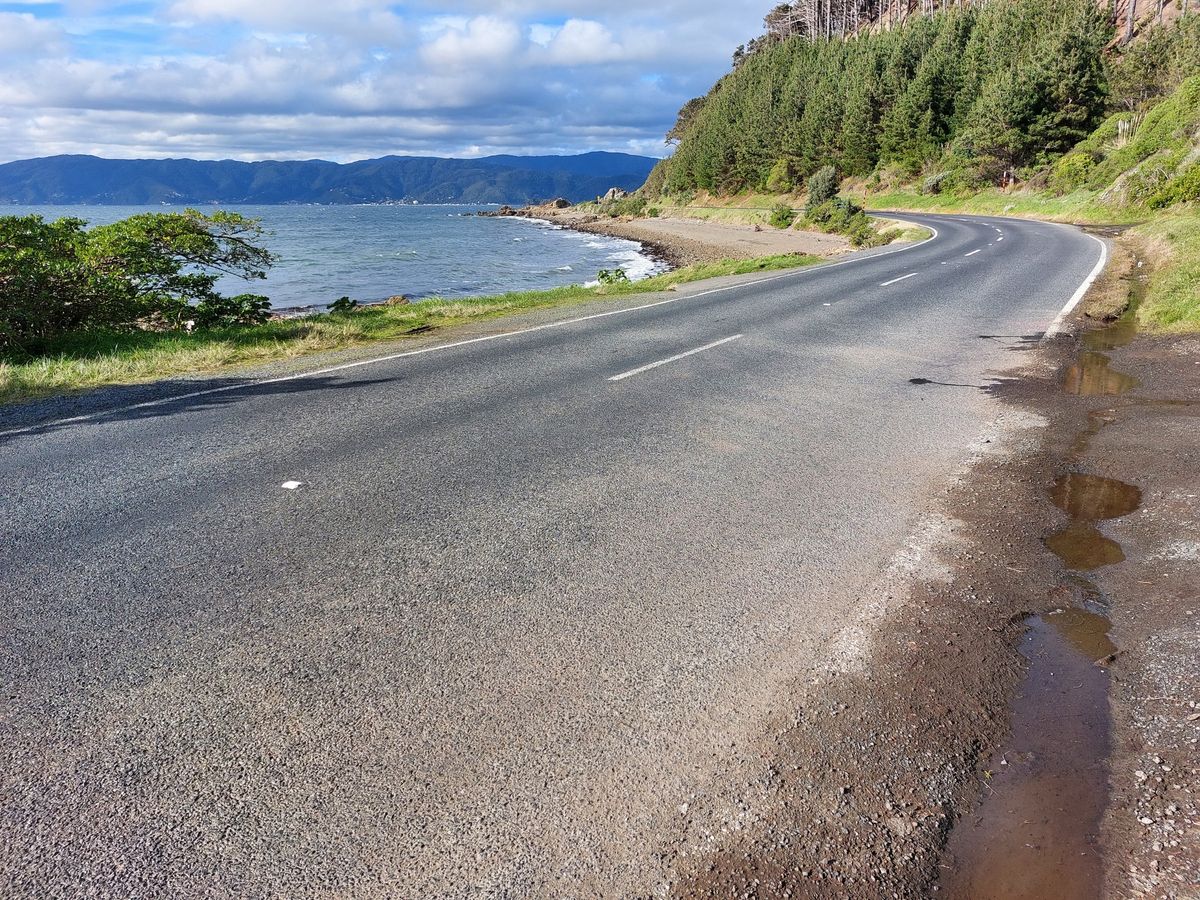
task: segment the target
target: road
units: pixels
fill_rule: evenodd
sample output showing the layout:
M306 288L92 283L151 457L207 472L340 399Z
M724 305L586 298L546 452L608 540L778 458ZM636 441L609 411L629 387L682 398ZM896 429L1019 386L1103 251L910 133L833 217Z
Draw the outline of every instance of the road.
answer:
M718 290L698 287L603 308L572 321L325 373L22 428L0 426L0 560L5 598L0 637L0 895L8 897L470 897L615 896L661 892L668 873L659 852L677 828L682 803L710 789L751 750L775 696L793 678L827 669L862 598L998 410L986 388L1049 324L1099 261L1098 241L1067 227L1010 219L905 216L937 228L937 238L906 249Z

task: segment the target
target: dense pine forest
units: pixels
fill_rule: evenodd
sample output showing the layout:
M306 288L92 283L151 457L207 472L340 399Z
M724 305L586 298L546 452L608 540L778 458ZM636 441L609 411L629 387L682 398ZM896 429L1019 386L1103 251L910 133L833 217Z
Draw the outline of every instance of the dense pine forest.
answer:
M966 7L948 6L894 25L846 35L810 36L804 27L759 43L735 57L735 68L702 97L686 105L668 137L678 142L674 156L655 169L645 189L651 196L703 190L724 195L747 190L788 192L823 166L834 165L839 177L918 181L931 190L962 190L1049 176L1052 165L1078 146L1071 166L1055 175L1066 188L1089 179L1103 147L1089 154L1086 143L1105 122L1112 138L1129 138L1145 112L1200 72L1200 16L1184 14L1174 25L1149 26L1138 40L1125 46L1112 11L1091 0L996 0ZM1184 126L1195 118L1195 90L1183 90L1179 115Z

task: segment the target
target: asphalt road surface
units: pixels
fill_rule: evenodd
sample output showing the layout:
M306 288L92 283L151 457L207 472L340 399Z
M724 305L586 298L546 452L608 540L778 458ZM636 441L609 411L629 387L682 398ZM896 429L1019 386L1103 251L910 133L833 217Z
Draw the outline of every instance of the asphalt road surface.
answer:
M937 227L938 237L918 246L715 291L702 286L604 308L614 313L577 320L334 371L24 427L12 410L0 413L0 895L7 897L466 897L623 896L661 892L668 874L660 853L685 804L751 748L774 695L793 677L822 670L865 592L998 410L985 388L1044 330L1100 260L1098 241L1068 227L1003 219L905 216Z

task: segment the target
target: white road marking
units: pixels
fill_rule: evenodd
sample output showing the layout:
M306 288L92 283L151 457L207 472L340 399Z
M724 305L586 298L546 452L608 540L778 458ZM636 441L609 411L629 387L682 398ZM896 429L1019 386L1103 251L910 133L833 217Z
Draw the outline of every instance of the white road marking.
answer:
M920 273L914 272L898 277L880 284L880 286L889 286L898 282L915 276Z
M281 487L286 490L293 491L298 489L303 486L303 482L290 480L283 483Z
M831 306L831 303L826 302L822 304L824 305L822 306L827 306L825 307Z
M616 382L690 356L705 351L741 338L743 334L736 334L672 356L622 373L608 378L609 382Z
M1004 240L1004 238L1005 237L1001 236L997 238L995 242L1000 242Z
M965 254L965 257L969 257L974 255L980 252L982 252L982 248L981 248L974 250Z
M1082 299L1106 265L1108 259L1109 249L1107 243L1096 236L1083 232L1101 245L1101 256L1091 271L1062 309L1043 336L1044 341L1063 330L1063 323Z
M772 276L673 297L651 303L572 318L516 330L445 343L419 349L376 357L295 374L194 391L133 404L0 431L0 436L24 434L46 428L86 422L117 413L149 408L185 400L275 384L311 378L398 359L452 349L472 344L498 340L508 340L516 336L608 317L633 313L660 306L766 283L875 259L915 249L938 238L941 234L935 226L921 225L932 233L930 238L885 252L791 270ZM902 224L915 225L911 220L892 219Z

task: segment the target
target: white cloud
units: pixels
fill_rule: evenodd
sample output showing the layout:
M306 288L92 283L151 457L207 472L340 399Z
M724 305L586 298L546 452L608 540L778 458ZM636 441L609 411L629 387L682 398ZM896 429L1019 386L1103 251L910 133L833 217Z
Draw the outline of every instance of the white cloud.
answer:
M63 47L62 41L64 36L60 28L50 22L39 19L28 13L0 12L0 58L14 59L18 57L38 56L61 52Z
M727 67L732 46L754 33L763 7L749 0L588 3L563 0L551 8L542 0L463 0L423 8L421 0L397 8L382 0L313 3L288 0L170 0L144 14L117 0L64 0L72 14L58 17L61 7L26 6L32 12L0 13L0 160L65 152L153 156L336 158L411 152L443 155L600 149L662 150L662 136L682 102L705 91Z
M481 65L492 65L514 62L516 56L523 46L523 40L520 28L513 22L492 16L479 16L469 20L461 27L447 27L430 42L421 48L422 59L431 66L458 69Z

